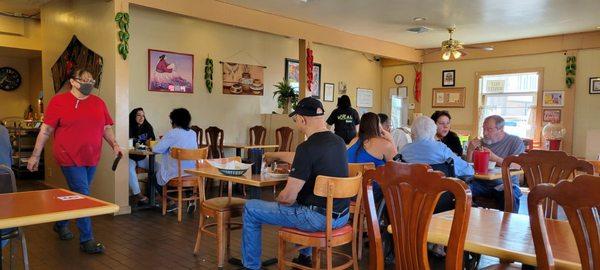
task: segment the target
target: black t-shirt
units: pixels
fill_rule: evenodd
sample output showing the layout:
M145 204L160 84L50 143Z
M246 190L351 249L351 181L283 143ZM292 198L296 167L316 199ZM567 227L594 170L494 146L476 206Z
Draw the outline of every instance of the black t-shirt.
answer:
M311 205L326 208L326 198L314 195L314 188L317 175L337 177L348 177L348 164L345 144L339 137L328 131L314 133L308 139L297 146L295 156L289 176L305 181L304 185L297 196L297 204L309 206ZM350 199L334 199L333 208L333 212L343 212L349 205Z
M132 130L130 130L129 138L134 140L134 145L139 142L140 143L147 144L145 143L149 140L156 140L155 135L153 131L153 127L148 123L146 125L146 123L139 126L135 125L137 127ZM136 155L131 155L129 156L132 160L137 161L143 160L146 156Z
M334 125L335 134L339 136L344 140L345 144L348 144L356 135L356 125L358 125L360 120L358 113L355 109L351 108L347 108L343 109L339 108L335 108L332 112L326 121L328 125Z
M463 153L463 149L459 138L457 134L451 131L449 131L449 132L446 136L441 139L441 143L442 142L450 148L452 152L454 152L457 156L461 157Z

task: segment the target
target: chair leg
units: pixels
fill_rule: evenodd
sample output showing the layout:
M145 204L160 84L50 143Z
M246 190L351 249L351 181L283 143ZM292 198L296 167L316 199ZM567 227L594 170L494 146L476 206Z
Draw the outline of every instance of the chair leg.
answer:
M166 184L162 189L162 214L163 216L166 215L167 205L167 192L167 188L168 188Z
M9 269L16 269L15 260L16 249L17 249L16 243L14 243L15 238L13 238L9 240L10 249L9 253L10 267Z
M198 232L197 234L196 241L194 249L194 254L197 255L199 254L200 247L202 234L202 227L204 226L205 216L200 209L199 214Z
M231 232L231 219L230 214L226 214L225 218L224 218L227 225L226 229L225 227L226 237L226 251L225 256L228 260L230 258L230 254Z
M20 227L19 230L19 232L21 240L22 250L23 261L24 267L25 270L29 270L28 252L27 247L25 236L23 231Z
M284 239L280 237L277 238L279 238L278 253L278 269L280 270L284 270L285 268L285 253L286 243Z
M181 223L182 219L182 204L183 200L182 199L183 191L181 186L179 186L178 189L178 194L177 196L178 200L177 205L178 203L177 215L178 213L178 222Z
M320 270L320 264L321 266L320 259L320 255L319 248L317 247L313 247L312 254L312 258L313 268L316 270Z
M364 229L364 224L365 220L363 210L362 212L362 208L359 215L358 234L358 245L357 260L361 260L362 258L362 252L364 244L363 241L364 241L363 237Z
M333 260L332 256L333 256L332 252L332 248L331 246L327 246L326 249L326 269L328 270L332 270L333 268Z
M220 268L222 268L224 264L225 250L225 242L223 238L227 236L225 235L224 230L224 222L223 213L219 213L216 215L217 229L217 266Z

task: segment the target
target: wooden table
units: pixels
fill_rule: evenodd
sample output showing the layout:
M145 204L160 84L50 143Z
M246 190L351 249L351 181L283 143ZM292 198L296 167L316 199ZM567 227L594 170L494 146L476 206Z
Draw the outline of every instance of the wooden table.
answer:
M529 216L481 208L472 208L466 240L464 249L472 252L524 263L530 265L536 265L536 255L530 228ZM547 220L546 224L550 243L555 259L556 269L581 269L580 261L575 240L568 222L555 220ZM444 245L447 244L453 216L453 210L434 215L430 224L428 236L428 242Z
M255 145L235 144L226 144L222 146L224 147L222 148L235 148L236 150L236 156L241 156L241 153L242 149L248 150L249 149L260 149L277 148L280 146L278 145Z
M144 156L148 156L148 180L146 184L146 190L148 194L149 200L148 205L136 206L135 209L136 210L151 208L156 208L156 189L155 185L156 179L155 181L156 176L155 169L155 153L148 150L144 150L130 149L129 154L133 155Z
M477 172L474 176L474 179L481 180L491 181L494 180L502 179L502 174L501 170L495 169L491 170L489 170L487 174L477 174ZM513 170L511 171L510 172L511 176L518 175L522 175L525 173L521 170Z
M119 206L90 197L86 196L64 189L51 189L45 190L11 193L0 194L0 229L24 226L52 222L112 213L119 211ZM72 195L79 195L83 198L72 200L62 200L57 197L70 196Z

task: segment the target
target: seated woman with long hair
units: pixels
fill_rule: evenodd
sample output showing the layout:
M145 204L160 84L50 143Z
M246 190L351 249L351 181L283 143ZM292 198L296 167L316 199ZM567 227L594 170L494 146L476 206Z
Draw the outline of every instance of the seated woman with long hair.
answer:
M138 143L147 145L148 140L156 140L152 125L147 120L143 108L134 108L129 115L129 138L134 140L134 145ZM148 203L148 198L142 194L140 189L136 171L136 167L148 169L148 157L139 155L129 155L129 186L135 199L141 203Z

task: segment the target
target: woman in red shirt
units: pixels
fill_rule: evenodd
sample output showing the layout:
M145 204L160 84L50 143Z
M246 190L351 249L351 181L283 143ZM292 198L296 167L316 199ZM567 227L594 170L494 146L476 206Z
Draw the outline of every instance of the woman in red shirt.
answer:
M44 118L44 122L38 135L33 153L28 162L28 169L35 172L38 168L40 154L49 137L54 134L53 152L56 162L60 165L70 190L89 196L89 190L100 156L103 138L108 142L116 154L122 153L120 148L115 139L114 133L112 129L113 121L109 114L105 103L98 97L91 94L95 82L91 73L87 69L77 68L70 73L70 91L55 95L49 102ZM82 251L90 254L103 252L104 246L93 239L91 219L87 217L77 219L77 226L80 232L80 246ZM68 221L61 221L54 224L54 229L58 234L61 240L71 240L73 236L68 227Z

